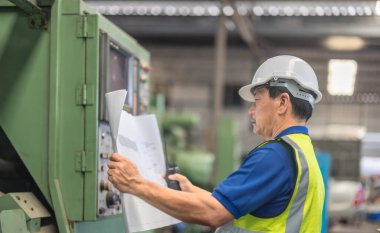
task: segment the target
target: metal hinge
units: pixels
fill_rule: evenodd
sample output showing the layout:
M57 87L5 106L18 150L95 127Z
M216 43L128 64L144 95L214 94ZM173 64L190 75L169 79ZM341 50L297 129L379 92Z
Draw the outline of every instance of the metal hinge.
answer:
M77 37L82 38L91 38L95 36L95 31L96 15L81 15L80 17L79 15L77 26Z
M75 161L75 169L77 172L81 172L85 173L86 172L90 172L92 171L91 166L89 166L88 167L87 162L92 159L87 158L86 160L86 152L84 151L82 151L77 153Z
M76 89L76 104L79 105L84 106L93 105L95 102L95 90L94 85L90 84L80 84Z

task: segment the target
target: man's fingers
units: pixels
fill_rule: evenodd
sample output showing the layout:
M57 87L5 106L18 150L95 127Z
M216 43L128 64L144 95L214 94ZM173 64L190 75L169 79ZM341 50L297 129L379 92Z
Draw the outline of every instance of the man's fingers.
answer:
M117 153L113 153L109 159L111 161L115 161L116 162L121 161L124 157L121 155Z
M111 169L116 168L116 167L118 163L117 162L109 161L108 164L107 163L109 169Z
M107 172L107 173L109 177L112 176L112 175L114 171L114 169L109 169Z
M171 180L174 180L179 182L181 183L187 181L187 178L184 176L180 174L176 173L171 175L170 175L167 177Z
M128 163L132 163L132 161L122 155L117 153L113 153L109 159L110 161L117 162L122 162L127 161Z

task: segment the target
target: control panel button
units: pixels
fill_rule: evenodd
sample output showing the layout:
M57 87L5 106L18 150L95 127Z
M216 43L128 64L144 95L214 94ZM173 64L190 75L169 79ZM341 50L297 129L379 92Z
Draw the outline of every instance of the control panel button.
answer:
M103 180L100 182L100 187L101 191L107 190L105 191L111 190L112 185L109 181Z

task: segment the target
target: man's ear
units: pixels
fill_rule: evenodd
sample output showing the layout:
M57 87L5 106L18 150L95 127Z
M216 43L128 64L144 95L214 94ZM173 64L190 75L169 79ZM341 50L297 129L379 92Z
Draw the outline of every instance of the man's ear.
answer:
M290 110L291 104L290 97L288 93L285 92L281 94L280 95L278 99L279 100L278 104L279 103L278 107L279 114L283 114Z

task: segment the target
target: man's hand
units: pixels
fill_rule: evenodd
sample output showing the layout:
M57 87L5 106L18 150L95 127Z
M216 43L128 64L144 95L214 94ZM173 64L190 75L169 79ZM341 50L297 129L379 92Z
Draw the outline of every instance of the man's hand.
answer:
M180 174L176 173L171 175L170 175L167 177L171 180L174 180L179 182L181 190L181 191L188 192L194 192L194 190L195 186L184 176Z
M180 174L176 173L168 176L169 179L178 181L180 185L181 189L181 191L192 193L203 194L209 196L211 196L211 193L194 185L184 176Z
M108 164L109 170L108 169L109 180L117 189L124 193L129 193L139 197L148 203L172 216L186 222L196 223L213 227L218 227L233 219L231 213L226 210L224 206L217 201L209 192L193 185L185 176L178 174L171 175L167 178L179 181L182 191L179 191L163 187L142 177L138 171L136 166L129 160L119 154L112 154Z
M136 166L131 161L117 153L112 154L108 163L109 170L108 171L108 178L111 183L119 190L124 193L137 194L138 192L138 186L142 183L144 179L138 171Z

